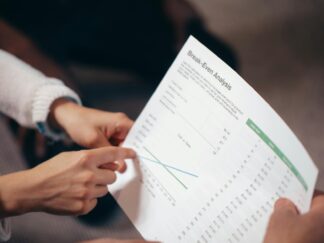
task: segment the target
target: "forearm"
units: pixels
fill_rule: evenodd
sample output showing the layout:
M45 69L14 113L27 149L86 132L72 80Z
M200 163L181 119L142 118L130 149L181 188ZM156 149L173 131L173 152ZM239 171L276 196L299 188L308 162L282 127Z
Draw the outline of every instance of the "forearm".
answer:
M36 187L35 178L32 179L31 170L26 170L19 172L11 173L6 175L0 176L0 219L3 218L19 215L32 211L36 211L42 201L38 198L34 195L37 193Z
M9 240L11 236L11 231L10 222L8 217L14 216L37 210L37 208L40 208L40 202L39 198L35 197L36 188L34 187L35 183L33 183L32 176L29 169L25 171L18 172L0 176L0 242Z
M12 190L10 183L11 184L16 182L10 181L11 180L15 173L12 174L0 176L0 219L20 214L18 212L18 204L14 197L18 192Z
M7 195L6 185L4 177L7 177L5 176L1 176L0 179L0 220L14 215L12 208L14 207L12 202L9 202L12 200L7 198L8 193ZM13 195L16 192L12 192Z

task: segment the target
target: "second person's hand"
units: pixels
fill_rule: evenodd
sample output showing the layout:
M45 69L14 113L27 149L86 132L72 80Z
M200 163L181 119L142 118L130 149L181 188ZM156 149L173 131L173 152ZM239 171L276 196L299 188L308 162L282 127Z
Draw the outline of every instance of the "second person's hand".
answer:
M129 158L134 158L136 155L134 151L130 149L118 147L105 147L96 149L72 152L65 152L60 154L30 170L23 171L10 174L0 177L0 189L1 203L0 207L1 211L0 217L12 216L34 211L43 211L55 214L74 215L86 214L96 206L97 198L104 196L108 193L107 184L112 184L116 179L116 175L114 171L119 167L115 161L122 160Z
M133 123L124 113L117 113L107 112L89 108L83 107L67 99L61 98L54 102L51 107L50 117L50 122L56 126L62 129L70 136L73 141L82 146L88 148L96 148L111 145L119 145L123 142Z
M280 242L289 243L320 243L324 242L324 233L323 229L324 221L324 195L317 195L313 198L312 205L310 211L305 214L301 215L298 211L296 207L290 200L286 199L279 199L275 204L274 211L270 219L268 226L266 235L263 243L276 243Z

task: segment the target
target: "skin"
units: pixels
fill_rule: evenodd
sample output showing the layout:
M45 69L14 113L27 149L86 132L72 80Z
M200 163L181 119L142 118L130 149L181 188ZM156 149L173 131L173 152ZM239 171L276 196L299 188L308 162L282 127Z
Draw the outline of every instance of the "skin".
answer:
M294 204L290 200L283 198L279 199L275 204L273 213L270 219L264 241L264 243L320 243L324 242L324 233L323 229L324 221L324 193L316 191L312 203L310 211L308 213L301 215ZM143 241L122 241L110 239L100 239L98 240L82 242L83 243L132 243L145 242Z
M72 152L65 152L60 154L32 169L5 175L0 177L1 193L1 206L0 211L2 217L6 217L36 211L41 211L55 214L74 215L88 214L96 205L97 199L108 193L107 184L112 184L116 179L115 171L117 168L113 161L121 159L134 158L136 155L134 151L129 149L116 147L106 147L97 149ZM101 169L102 165L110 166L112 169Z
M125 170L125 166L124 159L135 158L136 154L133 150L125 148L110 146L108 145L121 145L133 123L127 116L121 113L110 113L82 107L70 101L63 99L58 99L51 107L49 122L58 128L64 129L69 136L77 143L83 146L95 149L61 153L36 167L31 169L5 175L0 177L0 218L36 211L42 211L55 214L74 215L79 215L89 213L96 205L97 199L108 193L107 185L112 184L116 179L115 171L121 171Z
M52 126L65 131L73 141L82 146L88 148L96 148L113 145L117 146L121 145L133 124L133 121L128 118L124 113L118 113L106 112L80 106L75 103L65 99L58 99L52 104L49 119ZM119 160L119 172L123 172L126 168L125 164L123 160Z
M113 113L97 111L92 109L76 107L63 100L58 100L51 106L50 122L59 128L63 128L71 137L75 142L86 148L95 148L112 144L117 146L123 141L133 122L125 115L121 113ZM37 190L44 180L49 183L44 173L42 180L40 178L36 179L45 170L50 168L49 164L53 165L68 157L76 163L78 154L70 155L66 153L57 156L43 163L42 172L35 168L31 171L27 171L19 172L0 177L0 218L5 216L21 214L30 211L38 211L42 209L62 214L83 214L90 210L95 205L95 201L85 203L81 198L77 204L88 204L83 209L77 210L80 205L69 208L66 205L57 209L48 203L45 207L41 205L40 201L43 195L33 195L33 190ZM66 84L76 90L78 88L69 80L69 76L65 73L61 67L40 52L29 39L0 19L0 45L1 49L7 50L38 69L48 76L53 76L65 81ZM101 168L111 169L113 171L117 170L123 172L126 168L122 158L116 163L109 163L101 165ZM86 242L99 243L103 242L112 243L122 242L127 243L139 243L145 241L139 240L98 239L93 241ZM90 134L80 133L81 129L76 129L72 126L78 127L81 124ZM80 182L79 186L74 185L75 190L86 191L91 189L82 187ZM111 124L120 122L120 126L112 133ZM20 195L20 199L9 196L9 191L13 194ZM102 189L102 194L106 192L106 187L97 191L99 196ZM100 119L93 120L93 118L88 119L88 116L95 117L99 115ZM63 201L67 202L68 189ZM59 113L66 114L58 119ZM7 181L12 181L11 185L6 185ZM24 204L25 198L29 203ZM57 170L56 177L60 174ZM61 192L61 200L64 194ZM60 198L57 194L56 199ZM104 133L105 130L110 133ZM61 176L65 177L62 172ZM76 109L71 108L74 106Z
M82 146L89 148L95 148L112 145L120 145L124 140L133 123L124 113L118 113L106 112L94 109L83 107L75 103L65 99L58 99L52 104L51 111L50 120L53 124L55 126L65 130L72 140Z
M5 175L0 177L0 218L22 214L35 211L42 211L55 214L74 215L88 214L96 205L97 199L108 193L107 186L116 180L116 171L125 171L124 159L135 158L136 154L133 150L110 145L121 145L133 123L124 113L110 113L82 107L65 99L58 99L52 104L49 119L50 124L58 129L63 129L70 137L74 141L82 146L95 149L61 153L49 160L32 169ZM273 243L277 242L290 243L318 243L324 241L324 232L321 228L324 224L324 194L316 193L312 202L311 210L305 214L301 215L294 204L287 199L280 199L276 202L273 213L270 219L264 243ZM84 243L139 243L148 241L137 240L97 239L83 242Z
M279 242L284 243L320 243L324 242L324 233L323 229L324 221L324 197L323 193L316 192L312 202L311 208L309 212L301 215L298 211L296 207L290 200L286 199L280 199L276 202L273 213L270 219L268 226L266 235L263 243L275 243Z

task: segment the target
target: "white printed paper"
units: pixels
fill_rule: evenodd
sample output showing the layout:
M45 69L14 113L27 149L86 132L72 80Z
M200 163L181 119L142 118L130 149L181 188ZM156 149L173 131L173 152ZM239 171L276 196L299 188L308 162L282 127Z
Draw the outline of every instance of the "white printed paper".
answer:
M243 242L250 243L262 242L270 215L275 201L280 197L287 197L295 203L301 212L305 212L309 209L318 171L305 149L285 123L263 99L234 71L193 37L190 37L182 49L132 128L123 146L134 148L139 156L137 161L127 161L128 169L124 174L118 175L117 182L109 188L119 204L145 239L170 243L179 242Z

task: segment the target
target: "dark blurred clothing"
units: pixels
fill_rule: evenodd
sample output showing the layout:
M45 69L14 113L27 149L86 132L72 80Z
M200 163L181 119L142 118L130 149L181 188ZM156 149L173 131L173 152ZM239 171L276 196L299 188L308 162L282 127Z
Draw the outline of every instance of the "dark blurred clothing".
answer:
M159 82L176 55L175 40L174 28L164 12L163 0L126 0L110 1L98 0L94 1L84 0L72 0L50 1L32 0L28 1L18 0L1 0L1 16L11 24L25 33L46 53L60 63L64 63L72 61L81 62L94 65L98 65L135 72L151 82ZM210 35L205 29L198 17L189 21L185 31L187 36L192 34L210 48L233 68L237 67L236 57L230 48L220 40Z

